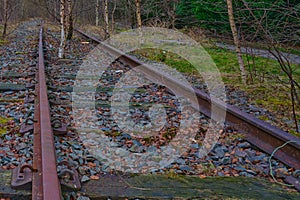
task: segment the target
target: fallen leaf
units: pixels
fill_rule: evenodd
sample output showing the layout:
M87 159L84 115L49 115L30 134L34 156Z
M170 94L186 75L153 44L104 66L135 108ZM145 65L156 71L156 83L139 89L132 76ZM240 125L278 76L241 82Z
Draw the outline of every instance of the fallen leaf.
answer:
M101 178L98 176L93 175L89 177L91 178L89 179L94 180L99 180Z
M203 179L207 177L208 176L203 175L199 175L200 178Z

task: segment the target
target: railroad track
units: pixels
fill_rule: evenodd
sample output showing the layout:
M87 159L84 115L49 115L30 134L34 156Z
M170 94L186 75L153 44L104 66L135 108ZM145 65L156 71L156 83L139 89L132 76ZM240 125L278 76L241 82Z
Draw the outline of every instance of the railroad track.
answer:
M296 169L300 169L300 139L272 125L241 111L237 108L219 101L210 97L205 93L195 88L192 91L178 80L175 80L171 77L165 76L159 71L146 65L132 56L127 55L116 49L87 34L80 30L76 30L77 32L91 40L101 45L103 49L118 57L121 60L133 68L139 66L144 66L141 71L148 79L152 80L163 79L167 87L182 94L193 101L192 95L196 94L197 98L197 102L192 102L193 107L197 109L202 113L209 117L212 116L211 109L213 104L216 108L215 112L218 113L226 112L226 122L242 133L246 135L246 140L260 149L276 158L287 165ZM300 192L300 180L288 175L285 180L286 182L295 186Z
M62 199L62 196L60 184L58 177L54 142L50 111L46 81L43 40L43 30L41 27L39 35L38 56L38 66L37 64L38 71L36 74L37 83L35 86L36 96L35 100L34 123L34 137L33 164L32 166L26 165L21 166L14 169L12 180L12 186L15 188L24 184L24 181L28 182L32 182L32 199Z
M13 170L12 185L15 189L32 183L32 199L62 199L61 184L68 185L73 185L73 189L80 189L80 183L78 183L78 176L77 171L66 162L57 163L57 158L54 137L54 132L65 135L65 131L59 131L60 129L54 128L51 118L46 79L43 40L43 29L41 28L39 33L38 68L36 75L37 84L35 86L36 95L35 98L34 125L33 129L34 137L33 160L32 165L22 165ZM191 90L179 81L168 76L164 76L158 71L144 64L145 67L138 71L142 73L150 80L164 79L165 86L173 91L183 94L186 98L194 99L190 97L196 94L197 101L191 102L194 108L198 109L207 116L210 117L212 104L217 108L216 112L226 112L226 122L240 133L246 134L246 140L265 152L272 155L276 158L290 167L300 170L300 139L292 136L284 132L279 129L240 111L236 108L211 98L202 91L195 89ZM79 30L75 31L95 42L102 45L104 49L111 54L118 56L120 61L126 63L132 68L142 65L141 61L124 54L118 50L103 43ZM300 186L299 179L292 176L287 176L284 180L288 183L294 185L296 189L300 190ZM57 165L66 165L68 169L61 170L57 174ZM64 176L67 176L67 180L63 179Z

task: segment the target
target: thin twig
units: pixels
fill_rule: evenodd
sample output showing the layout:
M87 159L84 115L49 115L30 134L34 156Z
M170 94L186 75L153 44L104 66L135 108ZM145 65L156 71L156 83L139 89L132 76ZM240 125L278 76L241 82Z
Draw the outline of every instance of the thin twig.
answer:
M270 174L273 180L277 183L281 185L290 187L294 187L294 185L287 184L279 182L275 177L273 174L273 170L271 160L272 158L278 150L284 147L290 143L297 143L297 141L287 141L287 142L280 146L275 149L270 156L269 159Z

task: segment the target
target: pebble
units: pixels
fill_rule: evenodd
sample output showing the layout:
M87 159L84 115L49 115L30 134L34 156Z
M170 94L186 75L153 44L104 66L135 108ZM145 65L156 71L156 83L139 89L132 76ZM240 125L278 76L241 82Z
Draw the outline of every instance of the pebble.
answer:
M87 176L85 174L83 177L82 175L81 182L83 183L87 182L91 179Z
M240 143L237 145L239 148L243 148L243 149L251 147L250 143L246 142L242 142L244 143Z
M186 165L182 165L181 167L180 165L180 170L187 172L190 172L194 170L190 167Z

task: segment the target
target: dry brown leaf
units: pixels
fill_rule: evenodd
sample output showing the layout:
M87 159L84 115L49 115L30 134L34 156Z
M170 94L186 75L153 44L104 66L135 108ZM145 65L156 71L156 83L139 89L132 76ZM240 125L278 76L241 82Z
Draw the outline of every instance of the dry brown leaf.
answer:
M91 178L89 179L94 180L99 180L101 178L98 176L93 175L89 177Z

